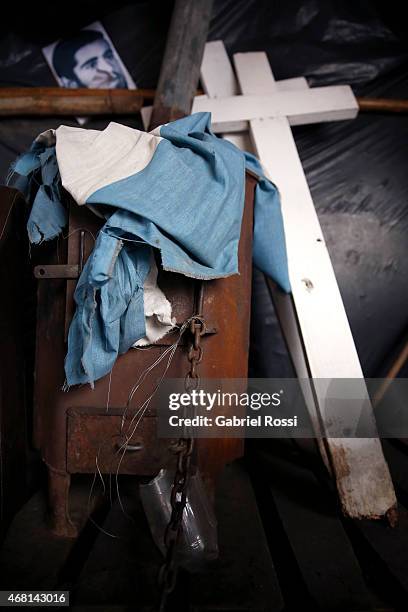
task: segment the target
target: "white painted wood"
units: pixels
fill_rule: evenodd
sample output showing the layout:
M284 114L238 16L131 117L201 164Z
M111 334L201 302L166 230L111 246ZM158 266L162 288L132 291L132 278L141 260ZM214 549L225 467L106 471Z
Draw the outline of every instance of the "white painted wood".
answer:
M301 383L301 387L313 428L317 433L320 427L319 418L312 386L309 379L310 375L301 337L292 295L285 294L272 282L268 280L269 288L272 294L275 309L296 374ZM252 82L251 88L257 86L259 94L269 94L280 84L274 80L272 71L264 53L246 53L234 55L234 64L239 70L243 79L245 70L251 76L251 60L255 56L269 76L266 86L259 87L259 83ZM255 153L252 141L248 131L225 133L223 137L242 150ZM211 75L210 66L202 64L201 73L201 78L206 77L207 81L207 93L210 98L217 90L217 81L215 74ZM323 460L329 472L331 472L331 465L322 439L318 436L317 443ZM294 90L308 87L306 79L293 79ZM227 55L222 43L217 48L218 53ZM226 95L232 95L235 90L234 86ZM288 84L289 79L284 82ZM260 75L263 80L264 75Z
M238 148L244 151L251 152L253 151L253 147L251 139L248 131L243 131L239 132L231 132L220 135L225 139L232 143Z
M293 297L284 295L278 290L274 290L274 301L290 353L303 389L306 402L315 429L324 428L325 402L321 399L327 385L327 380L314 381L314 390L306 378L310 373L310 355L315 376L324 373L337 377L342 373L347 376L361 378L360 393L362 399L366 398L366 390L350 330L317 217L287 120L282 117L264 121L259 119L251 121L251 135L258 148L258 153L269 173L279 186L282 194L294 173L296 178L289 198L282 199L292 202L293 241L289 238L291 278L295 280ZM382 515L395 504L395 496L378 439L374 437L366 440L352 439L348 440L320 439L319 443L323 458L328 466L333 467L341 503L346 513L357 517ZM276 91L276 83L264 53L238 54L234 59L243 93L266 95ZM249 150L246 134L233 133L228 138L236 144ZM285 186L279 183L275 166L276 156L280 161L286 179ZM213 84L216 88L216 80L209 70L206 75L206 92L211 97ZM331 297L325 305L327 289L324 282L327 275L331 280ZM267 151L275 147L275 157L271 165L270 155L263 159L263 149ZM310 265L310 258L319 260L323 252L324 261L320 266ZM299 311L307 311L300 324ZM314 277L317 287L306 275ZM279 145L286 142L283 153ZM227 92L231 96L235 89ZM345 329L345 340L341 334ZM315 391L319 399L315 402ZM266 124L266 133L262 132Z
M294 77L296 78L291 78L275 81L276 87L278 91L297 91L301 89L308 89L308 83L305 77Z
M222 41L213 41L206 44L202 62L200 78L205 94L212 98L220 98L233 96L239 93L239 90L236 78L224 45ZM298 77L275 81L276 89L278 91L306 89L308 85L305 77ZM241 58L244 63L248 54L235 54L234 58ZM266 63L269 69L269 64L266 57ZM255 77L254 83L259 82ZM209 80L207 83L207 75L209 75ZM255 89L253 93L257 93ZM263 56L265 54L259 53Z
M266 170L280 190L287 245L289 269L294 305L310 373L314 380L317 414L323 434L327 434L328 413L331 402L324 396L331 378L358 378L360 382L352 426L357 427L362 408L367 405L368 396L360 364L346 314L319 222L287 118L281 115L271 118L250 120L250 132L257 154ZM326 437L326 448L335 477L343 509L351 517L382 516L397 502L387 466L382 453L381 445L377 437L363 439L351 438L338 439ZM275 91L275 83L270 68L265 66L265 57L260 58L258 54L252 54L244 63L241 56L237 58L236 67L243 93L252 95L253 75L257 75L256 93L261 96ZM370 424L374 437L376 433L373 415L371 411ZM311 412L312 421L316 424L316 412ZM282 314L289 313L286 307ZM291 330L293 337L293 320Z
M200 112L204 111L212 113L212 127L215 133L240 130L243 121L273 117L284 117L288 119L291 125L296 125L355 118L358 112L358 106L350 86L334 86L305 89L296 92L278 91L268 95L257 96L245 95L215 99L200 97L195 98L192 112ZM239 122L240 127L236 129Z
M292 294L286 294L280 290L274 282L270 279L266 279L271 293L274 307L297 378L298 377L303 396L313 429L317 435L317 444L324 462L328 471L332 472L331 464L326 450L326 446L321 436L321 425L320 425L318 404L315 399L314 390L311 378L306 354L304 348L295 306Z
M229 97L238 94L239 87L230 61L224 45L222 41L214 41L206 43L201 69L200 77L204 91L206 95L202 96L197 96L196 99L201 99ZM296 91L308 88L307 80L303 77L298 77L275 81L275 90L280 91ZM233 129L231 134L227 139L234 143L239 148L243 148L250 143L249 136L241 136L242 132L247 131L249 127L247 122L236 122L236 134ZM144 129L147 130L149 125L152 111L152 106L145 106L140 110ZM244 62L247 54L235 54L235 58L242 56ZM209 79L207 83L207 74Z
M200 79L205 93L207 96L210 89L212 98L220 98L238 94L238 88L235 75L224 45L222 41L214 41L206 43L201 68ZM207 74L210 78L207 84Z
M252 52L248 53L238 53L234 54L233 59L240 91L234 93L248 93L261 96L275 93L278 89L276 81L269 63L268 58L265 52ZM267 83L267 91L265 91L265 78ZM225 94L226 97L234 94Z
M147 131L149 126L153 107L151 106L145 106L140 109L140 112L143 125L145 131Z

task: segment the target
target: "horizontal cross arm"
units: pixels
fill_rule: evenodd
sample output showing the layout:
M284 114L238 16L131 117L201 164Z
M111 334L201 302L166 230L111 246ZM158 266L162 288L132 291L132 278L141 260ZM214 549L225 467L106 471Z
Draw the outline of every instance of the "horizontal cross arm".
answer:
M296 125L355 118L358 112L358 105L352 91L349 86L333 86L291 91L279 91L267 96L240 95L216 99L201 96L194 98L193 112L212 112L212 127L215 132L237 131L244 126L251 120L286 116L291 125Z

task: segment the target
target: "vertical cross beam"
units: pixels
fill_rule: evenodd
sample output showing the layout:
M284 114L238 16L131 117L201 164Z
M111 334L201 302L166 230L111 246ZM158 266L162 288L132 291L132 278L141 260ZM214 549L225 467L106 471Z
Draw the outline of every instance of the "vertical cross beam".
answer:
M267 173L277 185L280 192L287 244L292 296L277 294L278 311L298 375L304 376L305 369L312 378L314 388L305 389L307 404L316 432L323 437L322 453L334 476L344 513L355 518L376 518L394 512L396 500L389 472L377 437L361 439L329 438L326 429L327 406L324 397L328 379L351 378L360 380L361 405L367 402L368 396L355 346L329 255L287 118L283 115L249 120L250 134L255 150ZM276 84L265 54L261 53L236 54L234 60L241 93L249 95L269 95L276 92ZM207 95L212 96L211 73L206 70L205 55L201 77L205 85ZM370 414L372 429L375 433L374 417ZM356 425L360 414L358 410L355 415ZM232 87L229 96L234 95Z

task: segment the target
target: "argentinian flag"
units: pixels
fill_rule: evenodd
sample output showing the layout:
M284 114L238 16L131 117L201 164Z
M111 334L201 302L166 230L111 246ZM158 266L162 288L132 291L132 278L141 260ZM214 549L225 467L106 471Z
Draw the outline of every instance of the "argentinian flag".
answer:
M253 156L244 154L228 141L217 138L210 130L210 113L197 113L147 133L112 122L102 131L63 126L38 136L28 153L15 162L14 171L30 179L35 176L38 189L34 194L32 180L25 186L33 204L28 226L29 239L35 243L56 237L66 223L66 213L61 196L61 185L68 191L79 206L87 206L106 220L96 239L95 247L84 268L75 291L76 312L70 328L65 367L68 385L94 381L110 372L119 353L126 352L136 341L153 342L173 327L170 305L156 284L157 271L151 249L158 249L163 269L206 280L238 274L238 249L244 201L246 166L260 175L256 193L254 232L254 262L258 267L276 280L286 292L290 290L283 228L278 192L274 185L263 177L261 167Z

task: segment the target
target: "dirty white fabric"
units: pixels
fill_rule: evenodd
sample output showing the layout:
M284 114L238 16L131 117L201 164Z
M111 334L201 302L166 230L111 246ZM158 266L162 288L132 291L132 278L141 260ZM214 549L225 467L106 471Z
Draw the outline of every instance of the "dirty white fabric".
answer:
M139 339L133 346L135 347L144 346L155 343L174 328L176 324L175 318L172 318L172 310L171 305L157 284L158 269L153 254L150 261L150 270L144 282L144 309L146 332L145 337Z
M56 131L56 154L63 187L72 195L77 204L84 205L91 194L102 188L143 170L151 161L158 145L163 139L159 136L133 129L117 123L111 122L104 131L88 129L82 129L61 125Z

